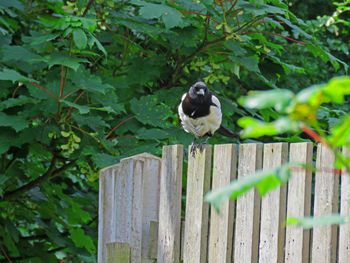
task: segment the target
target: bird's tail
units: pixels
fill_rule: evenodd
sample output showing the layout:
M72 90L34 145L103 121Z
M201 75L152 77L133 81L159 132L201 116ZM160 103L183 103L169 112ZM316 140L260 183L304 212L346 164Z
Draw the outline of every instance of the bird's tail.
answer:
M219 130L218 128L217 132L224 136L232 138L239 137L239 134L234 132L227 128L221 125L220 124Z

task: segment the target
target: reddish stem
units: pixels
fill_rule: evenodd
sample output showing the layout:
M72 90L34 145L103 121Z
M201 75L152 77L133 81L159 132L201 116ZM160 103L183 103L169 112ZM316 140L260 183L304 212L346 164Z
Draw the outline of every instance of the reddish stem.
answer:
M28 81L29 83L37 87L38 87L46 92L51 96L58 102L59 102L59 99L53 94L49 91L43 87L33 82L29 81Z
M122 139L135 138L134 136L119 136L115 137L109 138L109 140L118 139Z
M84 91L86 90L82 91L79 95L74 101L73 103L76 103L79 99L86 91ZM69 116L71 111L72 111L73 107L72 105L68 110L66 117L65 115L64 122L65 120L68 116Z
M301 127L302 130L315 140L326 145L327 146L328 146L328 142L318 134L314 131L310 129L310 128L303 124Z
M219 3L223 11L226 10L224 8L221 0L218 0Z
M209 19L217 23L218 24L220 24L218 21L208 15L203 14L201 13L189 11L180 11L181 13L194 14L195 14L207 17Z
M134 116L132 116L124 120L119 123L107 134L105 138L107 139L113 132L115 129L116 129L121 125L126 122L136 117Z
M62 98L65 99L76 92L82 88L78 88L74 90L69 93Z
M307 43L302 42L279 34L271 32L259 31L249 31L251 32L247 32L240 34L243 35L244 35L256 33L260 33L274 35L287 39L293 42L305 45L307 45Z

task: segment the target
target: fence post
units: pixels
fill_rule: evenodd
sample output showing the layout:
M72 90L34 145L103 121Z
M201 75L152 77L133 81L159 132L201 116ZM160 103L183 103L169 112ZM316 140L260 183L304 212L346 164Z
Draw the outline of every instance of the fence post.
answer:
M339 226L339 232L340 230L339 237L339 263L348 263L350 256L350 224L346 223ZM343 168L341 179L341 205L340 214L345 215L350 214L350 175L349 171L345 171ZM349 157L350 153L349 149L344 147L343 150L343 154Z
M197 150L195 158L190 153L189 155L186 196L185 232L184 243L184 263L201 263L207 261L208 215L209 209L209 204L204 201L204 194L209 191L210 181L211 159L211 155L212 145L205 145L203 152Z
M298 166L292 173L288 183L287 217L300 217L309 216L311 211L311 193L312 171ZM285 263L292 263L296 262L305 263L309 262L310 230L295 226L287 225L286 230ZM313 144L309 142L307 143L292 143L290 146L290 162L293 163L307 164L311 165L313 157Z
M162 164L160 186L160 200L159 217L158 244L157 263L178 263L180 258L180 246L181 212L182 177L183 161L183 145L176 145L172 146L163 146Z
M234 202L233 200L227 200L220 206L220 215L213 209L211 209L209 240L208 263L227 263L231 262L233 232ZM236 176L237 144L224 144L222 145L215 145L214 150L213 176L212 183L212 190L228 185Z
M270 191L262 198L261 209L261 223L260 234L259 257L259 263L274 263L283 262L284 255L283 252L285 236L285 228L284 228L286 212L286 191L287 185L285 183L279 187ZM265 144L264 148L263 169L267 169L280 167L284 163L288 161L288 143L272 143L270 144Z
M258 263L259 236L260 214L260 204L261 200L257 190L253 189L245 194L238 197L236 205L236 211L234 253L234 262L239 263L247 263L245 262ZM244 177L254 173L257 170L262 168L262 154L263 144L250 143L250 144L239 144L238 169L238 179L242 179Z
M99 215L99 236L98 263L105 263L107 259L107 243L119 242L120 243L127 243L130 247L130 255L132 263L141 263L142 258L148 258L149 252L152 245L149 243L150 237L150 221L158 221L159 185L160 159L150 154L145 153L121 160L120 164L105 168L100 173Z
M318 144L317 151L315 184L314 211L314 216L317 217L338 212L338 203L339 181L339 175L333 173L335 157L332 151L322 144ZM312 257L312 262L322 263L325 262L336 262L337 240L337 232L338 226L334 225L332 226L322 226L313 228Z

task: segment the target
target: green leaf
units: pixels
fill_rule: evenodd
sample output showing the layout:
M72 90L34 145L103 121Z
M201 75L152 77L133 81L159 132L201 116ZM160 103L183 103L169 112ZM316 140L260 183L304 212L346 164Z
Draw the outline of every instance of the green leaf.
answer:
M21 106L25 104L32 103L37 103L37 100L34 99L23 95L18 96L20 97L14 98L10 98L6 100L1 102L0 107L0 111L7 109L12 107Z
M255 138L263 136L270 136L277 135L282 133L291 132L298 132L298 127L297 122L288 117L282 117L274 121L269 123L260 121L255 119L251 117L243 117L238 120L237 124L244 129L241 133L241 138L249 138L247 137Z
M318 217L306 217L302 218L288 217L286 222L290 225L296 225L307 229L321 226L332 225L337 225L346 223L350 222L350 214L345 215L335 214L331 214L327 215Z
M137 133L137 138L143 139L146 140L158 140L168 138L168 133L163 129L153 128L155 129L140 128Z
M1 112L0 113L0 126L5 127L11 127L16 130L16 132L20 131L28 127L29 123L25 119L20 116L14 115L6 115L5 113Z
M83 229L81 229L73 228L69 230L70 236L72 239L72 240L77 247L85 248L92 254L94 253L96 249L92 240L90 236L86 235Z
M66 100L60 100L60 101L69 106L75 108L79 110L80 114L87 114L90 110L91 108L87 106L76 104Z
M350 77L344 76L346 77L340 77L331 79L326 85L322 87L322 90L325 95L330 99L326 101L324 102L332 102L336 103L341 104L344 102L344 96L349 95L350 95Z
M85 33L82 29L78 28L73 30L73 39L74 43L77 47L79 49L85 49L87 45L87 37Z
M258 66L259 59L255 56L249 57L237 57L229 56L229 59L233 62L239 63L239 64L243 66L248 70L254 72L260 72L260 70Z
M144 124L148 124L152 126L161 127L165 127L169 124L164 120L173 114L167 105L158 103L157 97L152 95L144 96L139 99L133 98L130 103L131 105L131 109L136 115L136 119L140 121L140 122Z
M219 211L221 203L228 199L235 199L239 196L242 195L254 187L258 189L259 193L262 195L266 194L269 191L277 187L288 180L290 175L290 168L296 164L292 164L286 163L281 168L264 170L257 171L255 174L249 175L239 179L233 181L228 185L224 187L217 189L211 191L205 195L205 200L211 203L216 210Z
M63 52L59 52L42 58L35 61L42 61L48 63L49 69L53 66L56 65L62 65L69 68L74 69L72 70L77 71L80 65L80 63L85 63L90 62L87 60L82 58L72 57L67 54L68 53Z
M6 69L2 69L4 70L0 72L0 80L9 80L13 82L20 81L29 81L36 82L36 81L30 78L28 78L18 73L17 71L10 69L4 68Z
M138 2L138 4L143 6L140 9L140 14L141 14L143 18L148 19L159 18L161 17L164 23L166 28L169 29L174 27L179 26L182 24L182 14L177 10L166 5L149 3L141 1L132 1L135 2L133 3Z
M286 109L291 102L294 97L294 93L289 90L283 89L276 90L264 91L259 91L249 92L247 97L240 97L239 102L242 106L255 109L261 109L274 107L278 112L285 112Z
M92 156L92 158L94 161L97 167L102 168L104 168L113 165L117 164L120 160L120 157L118 157L104 153L97 153Z
M348 68L350 67L344 62L335 57L328 52L322 49L320 46L312 44L313 43L308 43L307 48L312 52L314 56L318 56L319 57L325 62L330 62L337 71L339 68L339 63L342 64L346 72L347 72Z

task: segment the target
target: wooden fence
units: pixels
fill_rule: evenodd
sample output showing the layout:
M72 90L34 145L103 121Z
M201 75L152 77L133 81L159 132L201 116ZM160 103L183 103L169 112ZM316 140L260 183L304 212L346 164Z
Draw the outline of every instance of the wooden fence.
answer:
M350 177L346 175L332 174L334 157L331 151L322 145L318 145L316 156L316 174L300 169L294 171L288 183L271 191L261 198L255 189L235 200L223 202L219 215L203 201L203 197L209 190L224 186L234 179L248 176L258 169L266 169L278 167L287 161L311 164L313 155L313 143L274 143L272 144L235 144L215 145L212 162L212 145L207 145L202 153L188 159L186 193L182 193L183 175L183 145L164 146L162 159L146 153L123 159L119 164L103 169L100 176L99 235L98 262L103 263L149 263L153 262L164 263L182 262L189 263L209 263L241 262L278 263L333 262L346 263L350 262L350 224L316 227L312 230L307 230L294 226L285 225L286 216L301 217L313 214L317 216L338 212L350 214ZM185 216L181 215L182 196L186 194Z

